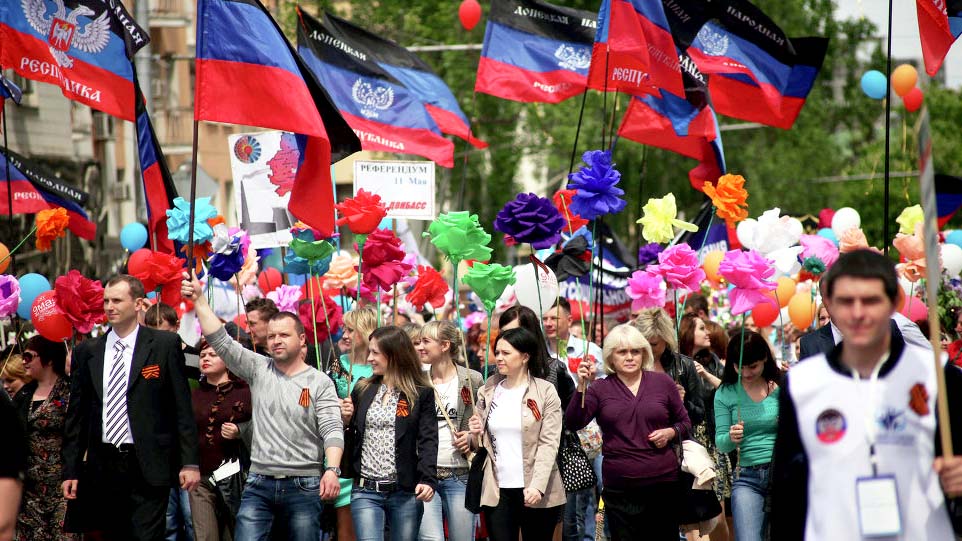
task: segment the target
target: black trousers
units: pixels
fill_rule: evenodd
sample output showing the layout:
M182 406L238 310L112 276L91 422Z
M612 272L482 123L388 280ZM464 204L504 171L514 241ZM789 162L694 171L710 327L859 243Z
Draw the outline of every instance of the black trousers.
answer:
M516 489L500 489L500 500L496 507L483 507L486 525L490 541L517 541L520 530L524 541L552 541L553 533L563 510L564 505L547 508L531 508L524 505L523 488Z
M640 539L655 541L675 541L679 539L678 507L681 502L680 486L676 481L643 486L629 490L617 490L605 488L603 494L605 517L611 536L612 541L630 541Z
M92 480L98 485L93 491L100 500L96 507L100 507L100 526L106 540L164 541L165 536L166 514L171 486L158 487L149 484L145 481L135 452L131 446L124 446L119 450L110 445L104 444L99 451L99 459L93 469L99 475Z

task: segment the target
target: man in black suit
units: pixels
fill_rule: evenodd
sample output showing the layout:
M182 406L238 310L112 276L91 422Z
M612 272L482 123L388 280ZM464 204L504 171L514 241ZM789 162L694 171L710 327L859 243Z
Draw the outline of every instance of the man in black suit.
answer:
M176 484L188 491L199 482L198 440L187 381L184 375L184 356L179 337L173 333L151 329L138 325L138 313L146 295L141 281L127 275L118 275L108 281L104 291L104 307L112 331L101 337L81 343L73 352L71 392L66 421L64 441L63 494L69 500L77 499L78 489L87 501L86 510L98 516L85 517L91 528L102 531L111 539L162 540L165 532L165 516L170 488Z

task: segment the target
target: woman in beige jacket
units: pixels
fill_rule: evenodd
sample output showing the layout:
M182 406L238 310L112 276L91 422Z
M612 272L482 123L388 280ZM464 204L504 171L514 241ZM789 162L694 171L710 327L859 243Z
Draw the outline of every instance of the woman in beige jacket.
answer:
M543 379L547 361L539 353L538 339L528 331L520 328L505 331L495 343L495 356L498 372L479 390L476 413L469 421L471 433L478 437L489 453L484 468L481 499L490 541L516 541L520 530L525 541L550 541L566 500L566 496L556 462L562 428L562 413L560 400L553 385Z

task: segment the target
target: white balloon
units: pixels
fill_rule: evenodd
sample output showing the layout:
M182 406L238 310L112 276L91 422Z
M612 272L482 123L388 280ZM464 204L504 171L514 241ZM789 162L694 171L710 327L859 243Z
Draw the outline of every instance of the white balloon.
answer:
M536 282L534 264L519 265L514 267L517 280L514 286L515 293L520 304L531 309L537 314L543 314L547 308L553 305L560 291L558 281L553 271L537 267L538 278Z
M788 221L789 228L788 229L789 232L795 240L795 243L798 243L800 239L804 232L804 227L800 220L791 216Z
M739 242L745 249L752 249L754 246L754 235L757 222L755 219L749 218L738 223L736 229L736 235Z
M962 271L962 248L953 244L942 244L940 247L941 252L942 266L948 274L950 278L956 278Z
M832 220L831 228L839 239L846 231L852 228L856 228L860 227L860 215L856 210L850 207L844 207L837 210Z

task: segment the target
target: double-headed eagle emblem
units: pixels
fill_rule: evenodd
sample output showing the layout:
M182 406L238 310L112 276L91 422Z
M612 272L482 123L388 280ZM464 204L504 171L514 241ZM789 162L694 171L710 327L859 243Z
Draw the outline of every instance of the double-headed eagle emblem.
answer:
M368 118L378 118L380 111L386 110L393 104L394 98L394 94L393 89L388 86L374 86L370 83L358 78L352 87L352 97L355 102L361 105L361 114Z
M557 49L553 55L559 60L558 65L562 68L571 71L576 71L586 69L590 66L591 60L590 52L585 48L577 48L573 46L562 44Z
M94 19L95 12L83 4L68 13L63 0L53 0L57 10L51 15L47 14L47 0L21 0L21 5L26 19L33 29L45 36L50 46L50 52L60 66L64 68L73 68L73 59L68 55L71 48L91 54L100 53L110 41L110 29L109 10L105 10L100 16ZM79 17L85 17L89 21L83 24L79 21Z

